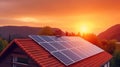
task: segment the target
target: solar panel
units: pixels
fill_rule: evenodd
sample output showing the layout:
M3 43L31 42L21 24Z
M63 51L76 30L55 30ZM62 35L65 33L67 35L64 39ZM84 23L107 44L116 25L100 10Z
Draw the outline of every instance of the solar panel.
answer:
M104 50L101 49L87 41L79 37L70 37L64 36L60 37L52 36L45 36L33 35L29 35L30 39L31 38L41 46L44 48L49 52L60 61L67 66L75 63L79 61L89 57L97 54L104 51Z
M53 41L52 39L47 36L41 36L40 35L41 39L43 39L48 42Z
M49 44L51 44L51 45L55 47L55 48L59 50L66 49L63 45L57 42L53 42Z
M61 51L61 52L66 55L74 61L79 61L81 58L80 59L79 55L76 54L70 50L65 50Z
M72 48L73 46L67 42L58 42L61 44L66 48Z
M28 36L37 42L46 42L37 35L31 35L33 36Z
M51 54L57 58L66 65L69 65L73 63L73 61L69 58L60 52L54 52Z
M53 46L49 45L49 43L37 43L39 44L47 50L51 52L53 51L57 51L56 50Z

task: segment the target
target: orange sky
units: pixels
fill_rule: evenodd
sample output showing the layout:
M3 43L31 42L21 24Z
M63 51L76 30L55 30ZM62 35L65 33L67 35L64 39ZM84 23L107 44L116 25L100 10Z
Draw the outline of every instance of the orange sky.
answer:
M57 27L65 31L76 32L80 32L80 29L82 25L86 26L88 28L89 32L95 33L97 34L116 24L119 24L120 22L120 0L0 0L0 26L13 25L20 26L24 26L41 27L46 26Z

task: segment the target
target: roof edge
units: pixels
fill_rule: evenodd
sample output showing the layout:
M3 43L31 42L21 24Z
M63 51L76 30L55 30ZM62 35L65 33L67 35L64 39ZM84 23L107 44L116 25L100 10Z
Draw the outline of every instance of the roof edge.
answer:
M11 41L0 53L0 58L8 49L9 48L10 48L15 41L16 44L18 40L22 40L20 39L15 39ZM27 39L21 39L24 40L29 40ZM18 45L17 44L17 46L18 46Z
M0 58L8 49L15 41L15 39L11 41L0 53Z

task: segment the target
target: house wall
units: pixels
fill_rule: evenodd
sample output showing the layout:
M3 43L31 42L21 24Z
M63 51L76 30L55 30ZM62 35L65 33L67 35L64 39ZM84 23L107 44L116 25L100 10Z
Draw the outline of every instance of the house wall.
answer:
M12 60L12 57L8 55L7 57L3 59L0 63L0 67L12 67L12 62L11 64Z
M110 67L110 62L108 62L103 66L106 67Z
M3 60L1 61L0 62L0 67L14 67L13 64L14 64L13 61L13 57L19 57L24 58L28 58L29 59L28 63L29 61L28 65L24 65L21 67L41 67L39 66L38 65L38 64L25 53L22 49L15 45L13 46L11 47L13 48L8 49L7 53L5 54L6 55L1 58Z

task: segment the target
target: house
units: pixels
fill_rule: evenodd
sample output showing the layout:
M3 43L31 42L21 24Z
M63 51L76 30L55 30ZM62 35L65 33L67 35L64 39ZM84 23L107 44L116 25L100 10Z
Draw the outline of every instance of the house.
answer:
M32 39L16 39L14 40L1 52L0 57L0 67L65 67L67 66L62 63L56 58L52 55L46 50ZM71 67L109 67L109 60L111 60L112 56L108 53L104 51L99 53L95 55L94 55L82 60L68 66Z

